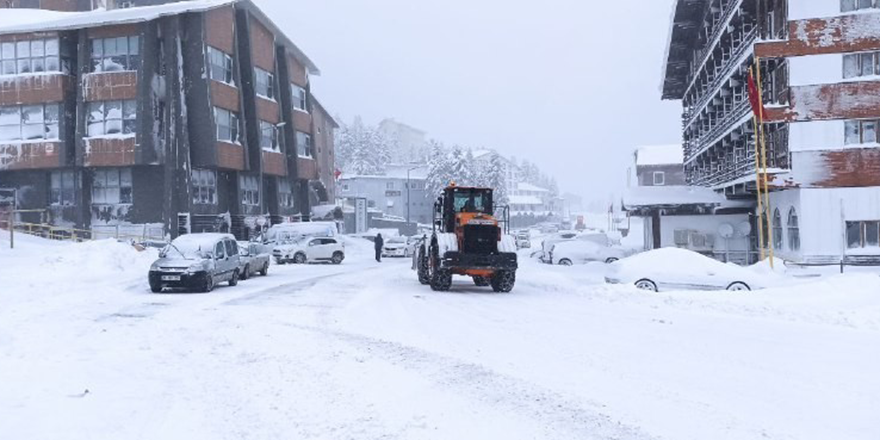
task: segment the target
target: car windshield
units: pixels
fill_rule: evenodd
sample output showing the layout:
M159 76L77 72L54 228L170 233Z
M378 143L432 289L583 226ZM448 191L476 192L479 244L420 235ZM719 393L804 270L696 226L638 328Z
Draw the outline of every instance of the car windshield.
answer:
M206 258L212 247L211 243L205 243L194 240L175 240L166 247L163 251L163 255L170 257L181 256L188 259Z
M395 237L388 239L388 243L406 243L407 241L405 238Z

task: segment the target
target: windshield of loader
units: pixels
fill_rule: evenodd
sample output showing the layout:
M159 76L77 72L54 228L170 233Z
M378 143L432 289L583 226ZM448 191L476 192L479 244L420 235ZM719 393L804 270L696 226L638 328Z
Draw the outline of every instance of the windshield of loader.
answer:
M458 189L454 194L453 208L456 213L492 213L491 198L486 190L472 189Z

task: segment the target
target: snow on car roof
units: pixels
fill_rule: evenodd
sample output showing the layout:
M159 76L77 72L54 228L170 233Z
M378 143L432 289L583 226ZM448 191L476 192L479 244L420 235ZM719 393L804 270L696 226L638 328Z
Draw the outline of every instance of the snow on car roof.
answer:
M637 149L635 153L637 166L677 165L684 163L683 148L681 144L672 144L668 145L644 146Z

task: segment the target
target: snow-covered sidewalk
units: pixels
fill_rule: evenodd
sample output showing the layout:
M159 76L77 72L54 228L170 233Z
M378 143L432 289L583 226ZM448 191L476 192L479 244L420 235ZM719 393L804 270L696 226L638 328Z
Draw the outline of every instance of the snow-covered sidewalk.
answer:
M524 260L515 291L498 295L460 279L451 293L438 293L418 284L407 260L372 261L368 242L348 241L349 257L342 266L271 266L269 278L257 278L207 294L150 294L145 274L154 256L111 241L72 245L23 238L14 252L0 249L0 431L8 438L47 439L161 438L172 439L374 439L610 438L633 439L877 439L880 433L880 277L870 274L830 277L801 286L744 294L724 292L675 292L652 294L602 283L604 266L552 267Z

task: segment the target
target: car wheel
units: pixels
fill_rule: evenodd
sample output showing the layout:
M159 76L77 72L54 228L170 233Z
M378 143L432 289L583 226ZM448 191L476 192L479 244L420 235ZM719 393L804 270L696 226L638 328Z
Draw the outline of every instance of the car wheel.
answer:
M562 266L573 266L573 262L569 259L565 258L560 260L559 260L558 264Z
M283 265L287 263L287 260L282 258L277 258L276 260L276 264Z
M751 289L746 283L740 282L734 282L727 287L726 290L731 291L751 291Z
M305 264L307 259L305 254L300 252L295 255L293 259L293 263L296 264Z
M607 264L610 264L619 261L619 259L615 257L611 257L605 260L606 265Z
M163 289L161 285L153 285L151 284L150 286L152 293L161 293Z
M499 293L507 293L511 292L515 284L516 275L515 271L498 271L493 276L490 281L493 291Z
M241 275L241 280L247 280L250 276L250 266L248 265L246 265Z
M335 265L341 264L344 259L344 255L342 252L336 251L338 252L334 252L334 253L331 260L333 264L337 264Z
M239 280L239 271L236 269L233 273L232 277L228 282L229 287L233 287L237 285Z
M214 283L213 276L212 274L207 274L206 277L203 287L203 292L208 293L214 290Z
M652 281L647 279L642 279L635 283L636 288L643 290L649 291L658 292L657 284Z
M260 275L263 276L267 276L268 272L269 263L267 262L260 271Z

